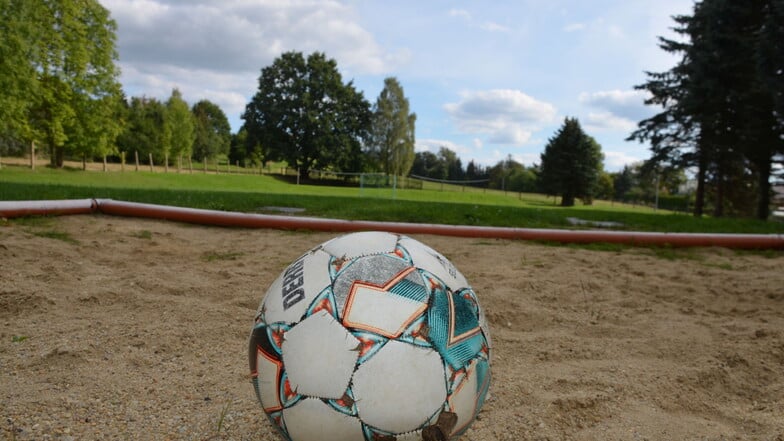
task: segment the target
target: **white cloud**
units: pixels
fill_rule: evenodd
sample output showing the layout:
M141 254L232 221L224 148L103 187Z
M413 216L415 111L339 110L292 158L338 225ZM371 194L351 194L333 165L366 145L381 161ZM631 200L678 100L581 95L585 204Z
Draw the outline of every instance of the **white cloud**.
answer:
M479 25L480 29L491 32L501 32L506 33L512 31L509 27L493 22L486 22Z
M614 25L612 25L608 26L606 33L615 38L619 38L620 39L625 37L625 34L623 30L620 26Z
M370 33L358 24L359 19L352 8L335 1L298 0L282 3L271 1L231 0L218 3L208 2L185 2L158 0L101 0L118 24L120 60L128 62L144 61L150 63L216 70L241 70L258 71L283 51L294 50L306 52L321 51L360 72L376 74L385 72L388 68L385 55Z
M655 112L655 109L643 103L648 96L648 92L639 90L617 90L601 91L590 93L584 92L579 95L579 102L602 111L595 114L596 122L600 119L607 121L614 119L613 125L623 126L622 120L632 122L632 126L636 125L636 122L649 117Z
M506 33L512 31L509 27L493 21L487 21L479 23L475 20L471 13L463 9L450 9L447 14L451 17L456 17L465 21L468 23L469 27L476 28L490 32L501 32Z
M426 151L437 154L440 148L444 147L455 152L460 156L470 155L473 151L471 148L461 145L449 140L431 139L416 139L415 151L420 152Z
M521 164L526 166L530 166L536 163L541 163L541 157L539 153L523 152L521 153L511 153L512 159Z
M556 114L556 109L552 104L537 100L518 90L502 89L467 92L462 94L461 102L445 104L444 108L451 117L461 132L473 134L483 134L488 136L488 142L499 144L522 145L530 139L532 132L536 130L542 125L553 121Z
M615 151L603 151L605 157L604 161L605 169L610 170L618 170L622 169L624 165L626 165L642 161L642 158L629 154L625 152Z
M450 9L448 13L449 16L454 17L458 17L469 20L471 19L471 16L469 12L463 9Z
M566 32L573 32L582 31L586 29L586 25L583 23L572 23L565 26L564 26L563 30Z
M636 128L636 122L629 119L618 116L610 112L590 112L584 122L584 124L586 129L590 131L603 130L625 131L630 132Z
M337 1L297 0L282 2L271 0L226 0L219 2L203 0L100 0L118 24L118 48L122 82L128 96L144 95L163 99L168 97L173 87L178 87L187 101L192 102L207 98L216 103L224 110L235 129L245 105L255 91L260 70L285 51L300 51L307 55L318 50L337 60L341 72L348 72L351 76L364 74L375 75L382 74L409 61L412 54L406 49L383 50L370 32L359 24L360 18L352 7Z

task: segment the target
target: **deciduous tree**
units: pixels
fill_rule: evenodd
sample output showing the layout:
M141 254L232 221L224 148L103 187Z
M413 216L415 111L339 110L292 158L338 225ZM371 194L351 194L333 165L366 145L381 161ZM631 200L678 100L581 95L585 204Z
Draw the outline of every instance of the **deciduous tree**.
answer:
M119 71L114 64L118 57L115 48L116 25L105 8L97 0L56 0L48 1L2 0L0 32L2 42L0 52L0 80L3 90L0 100L0 129L12 136L42 143L50 150L52 165L62 167L66 146L83 155L109 152L113 143L112 135L118 132L115 110L120 96Z
M231 138L231 128L227 118L223 111L218 105L207 100L201 100L192 106L192 111L194 123L194 133L195 137L193 145L193 156L200 160L204 158L212 159L219 155L229 154Z
M286 52L276 59L273 64L262 69L257 93L246 107L243 117L249 143L262 146L265 158L286 160L291 166L299 168L301 174L306 175L311 168L332 168L341 169L359 164L361 160L361 142L366 137L369 124L369 104L351 82L344 84L335 60L329 59L322 53L316 52L305 58L301 52Z
M168 153L172 159L180 155L190 157L195 137L194 128L194 118L187 103L184 100L179 90L175 88L166 103L166 111L164 115L164 127L162 143L164 155Z
M385 173L397 175L407 175L412 167L415 157L414 145L415 141L415 125L416 117L415 113L410 113L409 102L405 95L402 87L396 78L390 76L384 80L384 87L374 105L370 140L368 144L368 152L375 162Z

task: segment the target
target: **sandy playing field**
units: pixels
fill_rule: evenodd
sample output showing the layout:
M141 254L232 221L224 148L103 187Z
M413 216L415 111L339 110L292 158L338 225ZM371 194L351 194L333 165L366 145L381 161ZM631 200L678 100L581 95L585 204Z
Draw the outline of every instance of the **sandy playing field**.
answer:
M463 440L784 440L784 255L780 253L738 253L723 249L594 251L510 241L417 236L450 258L472 283L487 314L494 343L492 396ZM8 440L154 439L189 440L277 440L256 402L248 373L247 340L256 308L268 285L293 259L334 234L213 228L156 221L99 216L75 216L0 223L0 438Z

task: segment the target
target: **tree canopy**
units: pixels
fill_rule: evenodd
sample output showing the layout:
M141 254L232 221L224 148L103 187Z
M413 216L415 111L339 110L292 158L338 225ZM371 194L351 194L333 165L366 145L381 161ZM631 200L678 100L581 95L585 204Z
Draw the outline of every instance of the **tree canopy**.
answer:
M166 103L166 111L164 114L164 126L162 144L164 154L172 158L183 155L190 158L195 137L194 128L194 117L188 105L183 99L179 90L175 88Z
M545 193L552 195L561 195L561 206L573 206L576 198L582 199L584 203L591 203L595 193L599 176L603 169L603 156L600 145L583 131L577 119L567 117L562 125L553 137L549 139L544 151L541 155L540 184Z
M648 81L636 88L650 92L650 97L645 103L660 106L663 110L653 117L643 120L629 138L651 142L652 157L644 167L695 167L697 171L697 188L694 215L702 216L707 196L712 196L713 215L755 213L760 220L768 217L770 198L770 181L773 164L784 149L784 115L781 111L781 72L784 67L784 56L781 43L784 39L784 0L753 0L745 2L726 0L704 0L694 4L693 14L674 17L676 31L684 40L659 39L661 49L682 56L677 65L665 72L647 73Z
M194 125L195 137L193 147L193 156L199 159L207 158L212 159L219 155L224 155L229 154L231 138L231 128L228 120L222 109L216 104L208 100L200 100L191 109L194 119Z
M305 58L301 52L287 52L274 60L273 64L262 69L257 92L247 106L242 117L248 134L248 143L260 145L266 159L286 160L291 166L299 168L301 174L306 175L311 168L355 169L361 166L361 152L362 140L366 137L370 115L369 104L350 82L344 84L335 60L326 58L323 53L316 52Z
M50 150L52 165L62 166L65 149L84 155L105 154L112 150L114 138L120 129L117 114L120 96L119 71L115 65L117 54L115 49L116 25L105 8L96 0L71 1L65 0L43 2L20 0L0 0L0 41L0 80L3 90L0 96L0 128L4 136L42 143Z
M373 160L385 173L399 176L408 174L415 160L415 127L416 115L409 112L409 102L405 95L402 87L396 78L390 76L384 80L384 86L373 107L373 113L368 148L368 152Z

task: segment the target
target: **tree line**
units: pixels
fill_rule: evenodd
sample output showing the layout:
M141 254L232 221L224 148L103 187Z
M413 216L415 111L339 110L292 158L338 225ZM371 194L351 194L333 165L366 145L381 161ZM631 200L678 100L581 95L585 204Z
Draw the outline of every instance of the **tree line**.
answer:
M97 0L0 0L0 150L19 151L34 143L48 152L52 166L61 167L65 157L97 158L135 152L158 163L185 156L199 160L224 157L250 165L283 160L306 176L310 170L380 172L403 176L410 173L437 179L486 181L489 187L515 191L537 191L560 196L562 205L573 205L577 199L589 204L595 198L625 199L678 192L687 171L695 170L694 214L698 216L710 209L713 215L752 215L767 219L770 202L772 176L784 159L784 0L704 0L694 3L692 14L673 17L680 40L660 38L661 49L682 56L676 66L664 72L647 72L647 82L636 87L649 93L646 104L660 108L660 113L641 121L628 139L651 144L651 159L613 174L605 173L600 145L583 131L576 118L567 118L545 147L538 164L526 167L509 157L488 168L470 161L464 169L456 154L445 147L434 153L414 151L416 117L397 78L385 78L383 90L372 104L339 72L336 61L321 53L285 52L261 70L257 90L242 114L243 126L233 135L221 107L204 99L190 107L176 88L165 102L149 97L125 97L118 79L115 22Z
M585 204L591 204L594 199L611 200L629 203L652 205L658 200L659 207L683 211L690 203L690 190L686 188L687 176L683 169L667 169L655 174L641 162L624 166L622 170L610 173L604 169L601 147L595 139L584 132L576 118L566 118L564 123L549 141L540 157L541 162L527 166L513 159L511 155L493 165L484 166L472 160L464 167L456 152L443 145L435 153L428 151L416 152L411 174L427 178L513 192L540 193L561 197L561 206L573 205L578 198Z
M776 166L784 162L784 20L784 0L703 0L694 4L692 14L675 16L675 31L682 39L660 38L660 47L665 51L680 56L678 63L666 72L647 72L647 82L636 87L649 93L646 104L660 106L661 112L640 122L628 139L650 143L652 155L644 167L653 170L696 169L696 197L693 215L700 216L710 208L714 216L732 215L753 216L767 220L771 199L771 178Z
M350 81L344 82L338 70L336 61L319 52L306 56L298 52L284 53L261 71L258 91L247 106L242 116L245 124L232 136L225 114L216 104L203 99L190 108L176 88L166 103L146 96L125 98L118 77L116 42L116 24L106 9L97 0L0 0L0 150L20 152L33 143L48 152L52 167L62 167L66 157L89 158L112 156L133 152L159 163L183 156L199 159L228 155L230 159L255 164L267 161L285 161L304 175L314 168L341 171L379 171L400 175L407 175L414 158L415 113L409 111L409 103L397 78L385 78L383 91L372 106Z

